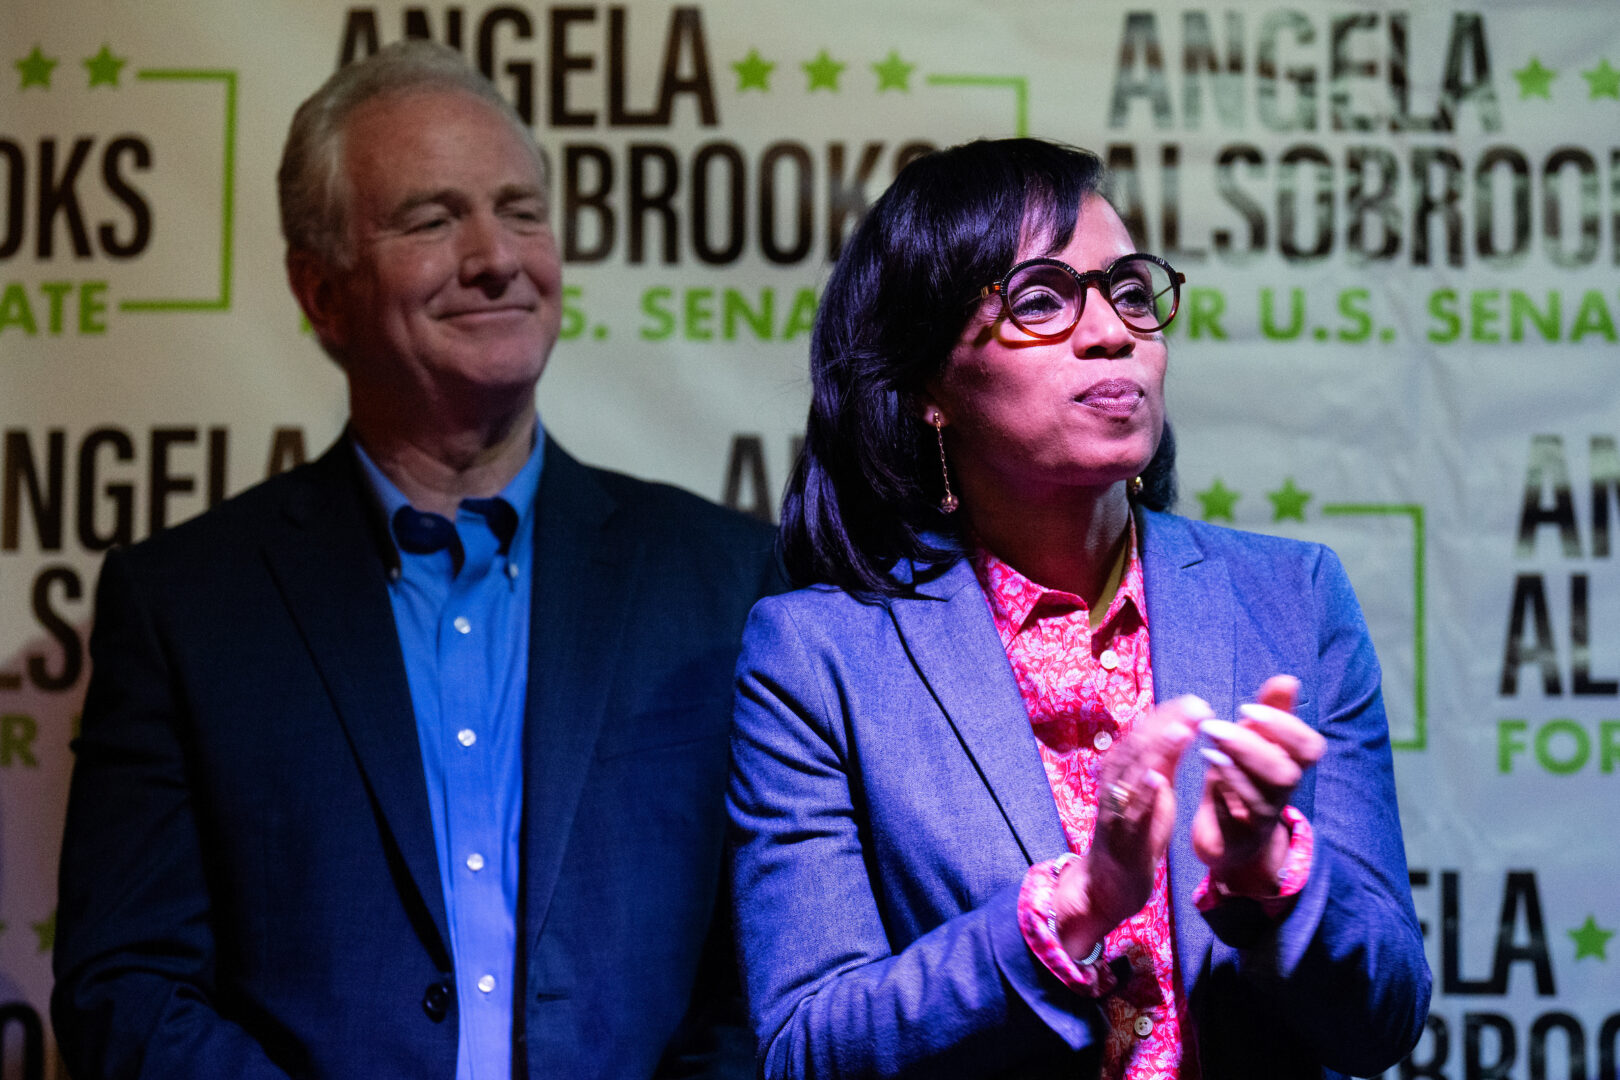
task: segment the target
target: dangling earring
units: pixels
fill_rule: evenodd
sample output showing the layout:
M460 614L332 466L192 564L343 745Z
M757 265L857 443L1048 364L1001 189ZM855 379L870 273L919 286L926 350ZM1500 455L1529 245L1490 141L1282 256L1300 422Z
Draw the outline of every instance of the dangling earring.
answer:
M1139 499L1142 493L1144 485L1141 476L1135 476L1128 483L1128 497L1131 501L1135 501Z
M949 474L943 437L944 420L942 414L936 410L932 410L927 421L934 426L939 449L940 461L945 493L939 504L940 510L946 514L954 513L959 506L959 499L950 491Z

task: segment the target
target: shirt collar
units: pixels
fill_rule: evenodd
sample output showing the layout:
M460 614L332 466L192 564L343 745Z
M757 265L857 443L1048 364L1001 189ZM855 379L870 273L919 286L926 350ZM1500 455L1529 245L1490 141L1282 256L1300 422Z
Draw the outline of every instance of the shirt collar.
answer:
M1042 603L1062 608L1086 610L1085 601L1076 594L1039 585L975 542L971 560L981 588L989 602L996 620L1014 631L1021 630ZM1118 618L1130 606L1141 616L1145 611L1143 578L1135 519L1132 514L1128 520L1126 563L1120 584L1100 625L1104 625Z
M383 554L389 566L397 569L400 565L399 541L394 528L396 517L403 508L411 508L408 499L375 463L351 431L348 439L361 469L373 508L380 515L388 541ZM542 423L537 416L531 450L523 466L501 491L488 500L464 499L463 504L504 502L516 516L519 533L530 518L543 467L545 435ZM481 515L488 517L488 506L476 507Z

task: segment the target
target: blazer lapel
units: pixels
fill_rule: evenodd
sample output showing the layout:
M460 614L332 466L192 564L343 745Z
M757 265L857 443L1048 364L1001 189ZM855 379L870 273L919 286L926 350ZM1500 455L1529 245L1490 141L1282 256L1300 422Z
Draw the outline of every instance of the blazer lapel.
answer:
M578 802L595 748L631 613L636 536L634 529L613 527L620 507L587 470L548 439L536 510L532 609L524 743L524 819L521 866L523 926L530 951L536 946L572 829Z
M889 605L904 646L995 800L1029 863L1054 857L1068 848L1046 775L1031 732L1028 715L985 600L969 562L962 558L939 578L920 588L921 597L896 599Z
M326 453L306 475L306 481L285 502L285 529L265 541L264 552L273 576L323 678L367 784L423 906L438 934L438 961L449 965L448 930L416 725L376 533L366 511L364 485L345 438Z
M1207 558L1182 519L1149 512L1139 516L1155 698L1160 703L1191 692L1206 700L1217 717L1235 720L1237 702L1234 598L1228 570L1222 561ZM1202 797L1206 765L1195 744L1184 756L1176 777L1177 823L1169 854L1173 896L1187 897L1207 872L1190 847L1191 823ZM1213 937L1203 917L1188 903L1177 903L1174 921L1189 994L1197 979Z

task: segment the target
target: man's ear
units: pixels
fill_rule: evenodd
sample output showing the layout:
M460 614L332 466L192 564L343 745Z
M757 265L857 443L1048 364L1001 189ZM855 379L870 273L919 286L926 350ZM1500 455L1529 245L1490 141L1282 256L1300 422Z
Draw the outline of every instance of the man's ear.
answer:
M295 249L287 251L286 267L290 288L320 342L330 352L342 349L342 323L338 317L338 290L334 270L326 260L308 251Z

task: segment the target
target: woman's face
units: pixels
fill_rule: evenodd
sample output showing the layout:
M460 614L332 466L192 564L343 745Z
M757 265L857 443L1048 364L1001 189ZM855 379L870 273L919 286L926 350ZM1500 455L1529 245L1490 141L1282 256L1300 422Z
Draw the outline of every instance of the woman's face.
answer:
M928 384L924 405L942 412L951 462L968 501L974 491L1002 493L1036 501L1077 493L1074 489L1103 489L1140 474L1155 453L1164 424L1163 383L1168 355L1162 333L1139 333L1128 329L1096 288L1088 286L1081 318L1067 336L1055 339L1031 337L1007 318L998 296L989 298L972 315L940 376ZM1119 216L1103 198L1092 195L1084 200L1071 241L1053 256L1083 273L1107 268L1116 259L1135 250ZM1032 249L1019 251L1018 261L1048 254Z

